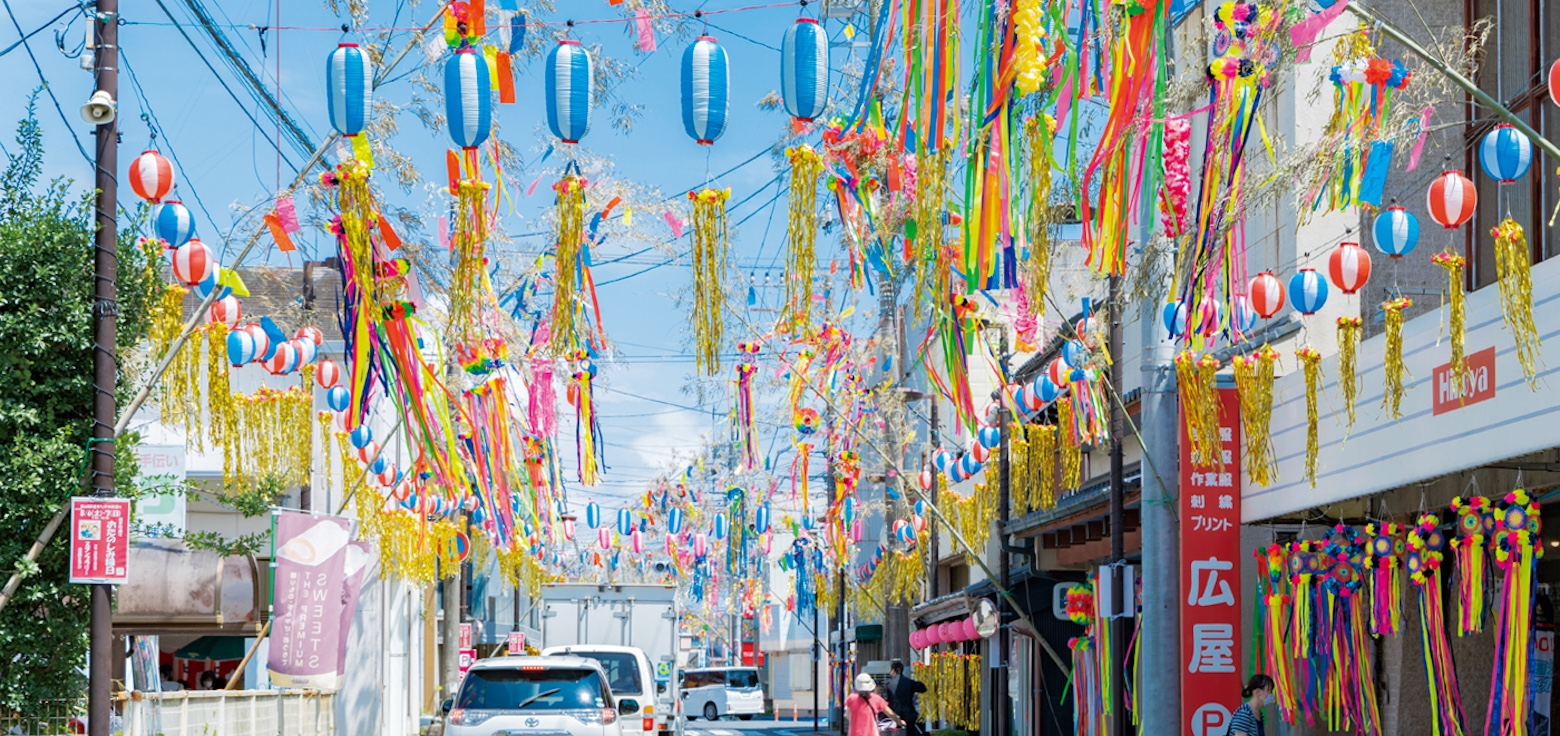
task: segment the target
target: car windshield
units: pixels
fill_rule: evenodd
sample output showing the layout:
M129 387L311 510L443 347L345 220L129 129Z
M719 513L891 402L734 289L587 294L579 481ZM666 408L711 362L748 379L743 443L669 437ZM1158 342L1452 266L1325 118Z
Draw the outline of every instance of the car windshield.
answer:
M736 690L752 690L759 687L757 670L740 669L742 670L730 670L727 674L727 687Z
M600 663L608 678L608 686L615 695L642 693L643 687L638 660L633 654L625 652L573 652L572 654L592 659Z
M541 667L535 668L482 668L469 671L462 686L457 707L464 709L489 710L544 710L601 708L607 705L599 673L591 669Z

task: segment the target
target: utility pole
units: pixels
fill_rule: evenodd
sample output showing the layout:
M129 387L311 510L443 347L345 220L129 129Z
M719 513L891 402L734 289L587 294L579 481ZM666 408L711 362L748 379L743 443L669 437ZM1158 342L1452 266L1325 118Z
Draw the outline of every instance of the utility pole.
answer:
M1124 542L1124 476L1122 435L1125 431L1123 409L1119 398L1109 402L1110 454L1110 509L1109 513L1111 562L1109 581L1100 581L1112 587L1112 600L1116 602L1117 609L1109 620L1113 645L1109 664L1112 680L1112 732L1118 736L1129 736L1125 697L1125 653L1128 640L1127 617L1120 614L1130 604L1120 565L1125 559ZM1108 313L1109 344L1112 356L1122 356L1121 277L1109 277ZM1122 369L1120 360L1112 360L1110 368L1111 393L1118 397L1122 394Z
M929 533L929 559L928 601L938 597L938 575L940 562L937 525L933 519L928 519ZM930 404L929 419L929 440L934 452L939 447L938 436L940 432L938 407L939 403L937 395L929 392L928 400ZM934 467L930 498L933 508L939 503L938 494L940 483L939 475Z
M992 724L995 736L1010 736L1012 704L1008 691L1007 662L1010 630L1007 620L1009 606L1005 596L997 596L998 626L997 637L989 642L991 689ZM999 466L999 492L996 518L992 522L995 527L998 553L998 581L1002 590L1009 590L1011 567L1006 527L1011 510L1011 473L1010 450L1011 417L1006 406L999 402L997 421L999 432L998 462ZM1002 327L999 343L1000 386L1005 386L1009 361L1007 328ZM998 392L1006 389L999 386Z
M93 360L94 394L92 439L90 443L92 496L115 496L115 445L117 357L117 132L116 115L111 114L96 126L95 280L93 309L95 322ZM115 655L112 632L112 585L93 584L90 591L88 726L90 736L108 736L110 732L112 671ZM111 100L118 100L117 0L99 0L94 21L96 28L96 90L107 93Z
M818 677L818 665L822 658L823 650L818 636L819 626L819 608L815 597L812 608L812 627L813 635L812 658L812 674L811 678L813 702L813 732L820 731L820 721L819 717L821 684Z

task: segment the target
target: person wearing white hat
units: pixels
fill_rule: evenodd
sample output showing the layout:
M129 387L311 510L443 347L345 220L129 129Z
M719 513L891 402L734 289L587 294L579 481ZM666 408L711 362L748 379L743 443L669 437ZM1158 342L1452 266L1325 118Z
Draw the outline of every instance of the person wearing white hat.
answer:
M885 714L904 729L905 723L889 706L886 700L876 693L877 685L871 675L863 673L856 676L854 683L855 692L845 699L845 714L848 727L847 736L879 736L877 714Z

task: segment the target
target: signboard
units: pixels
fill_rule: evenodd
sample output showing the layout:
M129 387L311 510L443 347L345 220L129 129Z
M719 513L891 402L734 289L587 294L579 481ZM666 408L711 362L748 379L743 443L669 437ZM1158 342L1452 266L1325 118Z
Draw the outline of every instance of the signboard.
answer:
M182 536L186 526L186 499L183 493L171 490L168 492L142 495L135 503L135 517L138 534L144 530L156 530L147 536L172 537ZM140 473L146 487L159 488L183 483L187 476L187 457L184 445L140 445L137 450Z
M755 653L756 645L751 642L742 642L740 649L740 660L742 665L747 666L763 666L765 662L764 653L760 650Z
M73 497L71 501L70 582L74 584L102 584L119 585L127 582L130 534L131 504L130 499L102 497Z
M1181 542L1181 679L1183 736L1222 736L1228 731L1231 715L1241 702L1241 655L1240 564L1241 439L1238 394L1232 387L1218 389L1221 410L1220 425L1222 467L1193 465L1184 412L1180 419L1179 529Z
M655 678L659 681L669 681L671 677L671 662L661 661L656 664Z
M1438 415L1474 404L1493 399L1496 393L1495 350L1493 346L1466 356L1463 379L1460 386L1454 384L1452 380L1453 373L1449 362L1435 367L1433 377L1432 415Z
M458 670L461 680L476 661L477 657L477 651L473 648L463 648L459 649L458 662Z
M524 632L518 631L511 631L508 635L508 639L507 652L512 655L524 654L525 650L525 636Z
M273 684L279 688L333 689L338 686L344 618L347 614L347 564L350 521L343 517L277 510L274 525L272 628L266 664Z
M459 625L459 647L461 650L472 648L473 631L471 622L464 622Z

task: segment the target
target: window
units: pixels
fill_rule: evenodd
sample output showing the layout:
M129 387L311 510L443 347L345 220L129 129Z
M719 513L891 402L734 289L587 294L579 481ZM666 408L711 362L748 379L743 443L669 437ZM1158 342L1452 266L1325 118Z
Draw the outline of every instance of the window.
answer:
M594 660L600 663L607 676L609 689L615 694L641 693L643 686L638 660L633 654L622 652L615 653L603 652L577 652L573 654Z
M738 690L750 691L759 688L759 679L757 670L747 669L740 669L727 672L727 687Z
M608 692L595 670L554 668L534 669L480 668L468 672L460 692L457 708L483 710L547 710L603 708L609 703Z

